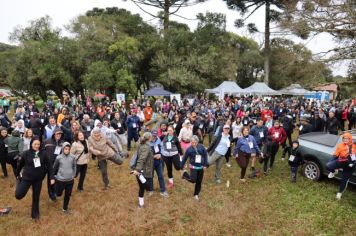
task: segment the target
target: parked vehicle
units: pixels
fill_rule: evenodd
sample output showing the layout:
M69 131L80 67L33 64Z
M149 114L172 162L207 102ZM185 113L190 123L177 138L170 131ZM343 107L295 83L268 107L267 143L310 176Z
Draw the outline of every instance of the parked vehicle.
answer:
M330 134L324 133L317 132L313 133L308 133L300 136L299 139L300 147L300 151L306 162L303 169L304 175L309 179L317 181L329 173L326 167L327 163L332 157L335 151L337 144L342 142L341 136L337 135ZM355 171L350 179L349 183L356 185L356 171ZM356 139L356 130L351 132L354 140ZM339 174L334 177L340 181L341 175L339 171Z

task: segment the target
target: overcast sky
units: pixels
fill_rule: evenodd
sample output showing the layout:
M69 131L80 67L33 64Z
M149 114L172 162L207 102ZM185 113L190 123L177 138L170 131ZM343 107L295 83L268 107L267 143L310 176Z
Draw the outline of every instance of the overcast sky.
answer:
M0 0L0 42L9 43L9 33L13 31L14 27L19 26L27 26L29 21L48 15L52 18L54 26L62 28L78 15L83 14L94 7L102 8L115 6L119 8L124 8L134 13L139 13L144 20L148 21L152 24L158 26L158 22L152 19L150 15L144 13L130 1L114 0ZM263 43L263 33L252 35L248 34L245 29L235 29L234 22L239 16L239 12L227 9L225 1L219 0L209 0L205 3L191 7L183 8L177 13L180 15L190 19L194 19L198 13L217 12L226 14L227 22L227 30L243 35L251 37L260 43ZM293 40L303 44L315 53L321 52L336 47L330 35L324 34L305 41L293 37ZM252 15L249 21L255 23L260 31L264 31L264 10L262 7ZM339 64L330 68L333 70L334 75L347 75L347 66ZM196 27L197 20L186 20L172 15L172 19L189 25L192 30ZM158 10L154 8L143 7L155 15Z

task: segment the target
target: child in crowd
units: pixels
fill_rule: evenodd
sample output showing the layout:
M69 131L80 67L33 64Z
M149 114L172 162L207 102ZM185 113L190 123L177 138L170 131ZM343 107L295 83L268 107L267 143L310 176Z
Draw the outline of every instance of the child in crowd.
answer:
M302 156L299 151L299 142L297 141L293 141L292 144L292 148L290 152L289 160L289 164L291 167L291 181L295 183L296 182L298 167L304 163L303 157Z
M74 183L74 178L76 174L76 164L75 157L70 154L71 145L66 141L63 146L62 154L58 155L54 163L54 173L56 173L55 177L56 181L55 187L57 196L61 196L64 190L63 212L66 214L70 213L68 206Z

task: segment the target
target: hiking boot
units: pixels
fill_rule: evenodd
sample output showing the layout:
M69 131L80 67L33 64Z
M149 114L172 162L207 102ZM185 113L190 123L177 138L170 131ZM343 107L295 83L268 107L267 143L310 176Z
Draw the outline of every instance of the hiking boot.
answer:
M329 177L330 179L335 177L335 174L332 172L331 171L328 175L328 179Z
M337 200L341 200L342 194L343 193L337 193L336 198Z
M195 195L194 198L195 200L199 201L199 195Z
M233 166L229 163L226 163L226 165L229 169L230 168Z

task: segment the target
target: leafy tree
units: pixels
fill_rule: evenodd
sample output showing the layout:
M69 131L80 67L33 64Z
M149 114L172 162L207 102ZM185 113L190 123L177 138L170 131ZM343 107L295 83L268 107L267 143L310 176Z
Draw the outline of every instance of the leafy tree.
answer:
M270 65L270 24L272 20L278 20L280 16L279 11L273 10L270 8L273 6L280 10L285 10L285 3L289 1L285 0L224 0L227 4L230 9L234 9L240 12L244 16L248 14L245 18L236 20L234 24L238 27L244 26L245 21L261 7L265 6L265 29L264 33L265 37L264 44L265 42L264 49L264 82L269 85ZM256 25L251 23L247 25L250 32L258 32ZM288 0L293 1L295 0Z
M98 62L93 62L88 68L88 72L84 75L84 79L83 83L88 89L97 90L104 93L111 88L114 84L113 74L109 63L105 61L96 61Z

